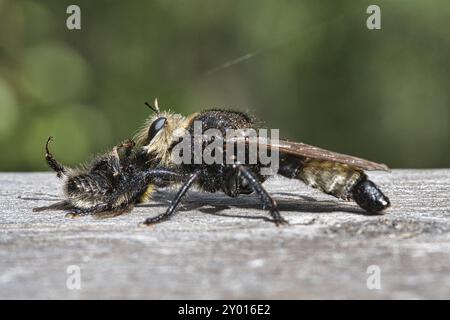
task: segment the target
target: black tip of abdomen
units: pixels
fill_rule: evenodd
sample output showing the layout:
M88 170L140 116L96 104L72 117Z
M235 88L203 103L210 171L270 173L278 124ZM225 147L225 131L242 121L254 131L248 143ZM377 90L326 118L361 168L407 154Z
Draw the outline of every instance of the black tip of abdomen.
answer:
M352 196L354 200L360 207L368 212L374 213L382 211L390 206L390 201L373 182L367 179L363 179L354 186L352 190Z

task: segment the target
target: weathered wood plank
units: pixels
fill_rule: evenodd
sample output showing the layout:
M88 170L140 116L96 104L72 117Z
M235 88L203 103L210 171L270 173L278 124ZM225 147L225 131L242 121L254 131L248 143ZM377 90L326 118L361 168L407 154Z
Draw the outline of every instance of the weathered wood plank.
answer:
M68 219L60 212L30 212L33 207L47 204L60 198L59 181L50 173L0 173L0 298L265 298L269 299L286 298L450 298L450 170L395 170L391 173L370 173L372 177L390 197L393 206L385 216L365 216L354 204L342 202L304 186L298 182L276 177L265 185L276 198L284 215L292 224L281 229L261 220L241 218L264 215L253 195L232 199L220 194L215 195L192 192L184 202L184 208L172 220L148 229L137 228L137 224L148 216L162 212L172 194L166 191L156 195L155 201L141 206L126 216L100 220L91 218ZM68 265L78 265L81 269L81 290L68 290L66 286ZM381 290L369 290L366 285L369 265L379 266L381 273Z

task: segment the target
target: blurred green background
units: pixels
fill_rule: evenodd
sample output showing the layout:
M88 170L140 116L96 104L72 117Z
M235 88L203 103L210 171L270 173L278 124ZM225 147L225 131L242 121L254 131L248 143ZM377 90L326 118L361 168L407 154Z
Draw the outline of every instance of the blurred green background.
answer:
M111 148L114 144L132 135L150 112L142 103L158 96L161 107L186 114L210 107L224 107L250 111L272 128L280 128L280 136L387 163L392 167L449 167L450 161L450 1L397 0L393 1L194 1L60 1L32 1L0 0L0 171L45 170L44 144L47 137L53 134L55 141L52 147L56 157L68 165L75 165ZM366 7L371 4L380 5L382 12L382 31L366 29ZM82 30L69 31L66 27L66 7L71 4L80 5ZM226 63L243 56L240 63Z

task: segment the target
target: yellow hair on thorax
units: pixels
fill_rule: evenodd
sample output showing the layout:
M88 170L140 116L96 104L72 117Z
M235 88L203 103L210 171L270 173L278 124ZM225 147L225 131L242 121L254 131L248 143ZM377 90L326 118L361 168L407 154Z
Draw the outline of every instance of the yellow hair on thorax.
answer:
M169 147L183 137L185 132L191 123L193 118L197 115L196 113L187 118L179 114L174 113L170 112L160 112L148 118L143 126L139 131L135 137L135 140L138 145L144 147L149 155L156 157L157 160L160 161L161 165L168 166L170 165L171 156ZM149 143L147 140L149 128L154 121L162 117L167 119L165 126Z

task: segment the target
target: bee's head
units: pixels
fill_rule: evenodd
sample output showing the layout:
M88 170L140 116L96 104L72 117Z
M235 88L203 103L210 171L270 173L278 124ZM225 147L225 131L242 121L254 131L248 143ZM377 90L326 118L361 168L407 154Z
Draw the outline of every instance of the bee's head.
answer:
M176 142L178 142L184 133L184 130L178 130L181 129L185 129L189 123L186 118L179 114L175 114L170 112L161 112L159 108L157 99L155 99L154 106L152 106L146 102L145 104L155 113L147 119L144 125L138 133L135 139L138 145L142 146L149 156L158 158L164 164L170 160L170 146Z

